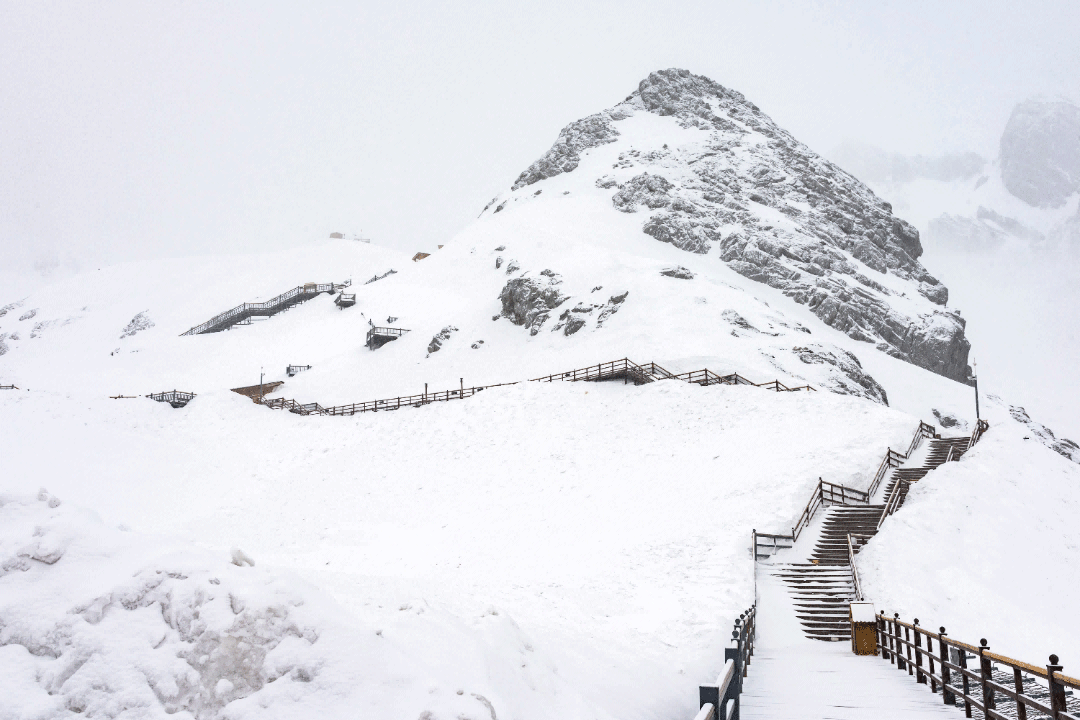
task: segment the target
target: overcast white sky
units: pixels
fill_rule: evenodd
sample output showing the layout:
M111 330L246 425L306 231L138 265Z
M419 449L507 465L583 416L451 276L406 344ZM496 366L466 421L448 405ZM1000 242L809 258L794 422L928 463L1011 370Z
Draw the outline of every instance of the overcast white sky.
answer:
M563 124L621 101L653 69L681 66L739 90L810 146L824 153L848 138L907 153L971 149L991 155L1012 105L1034 94L1075 97L1080 84L1080 2L971 2L627 2L313 3L158 1L94 3L1 1L0 6L0 262L8 272L41 260L73 258L82 263L296 244L340 229L408 250L433 248L468 223L491 197L550 146Z

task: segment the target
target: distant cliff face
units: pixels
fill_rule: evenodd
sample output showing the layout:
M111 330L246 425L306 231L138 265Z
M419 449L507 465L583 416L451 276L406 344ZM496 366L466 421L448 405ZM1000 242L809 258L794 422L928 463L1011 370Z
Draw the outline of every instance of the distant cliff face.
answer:
M1080 108L1065 101L1029 101L1016 106L1001 138L1000 151L1002 179L1009 192L1034 207L1060 207L1070 195L1080 190Z
M507 202L542 192L531 186L564 173L584 173L595 187L610 192L612 211L640 215L642 233L691 253L714 254L739 273L775 288L808 307L824 322L889 354L952 379L966 380L970 345L964 335L965 323L958 313L945 310L949 291L917 261L923 251L917 229L892 214L892 208L863 184L792 137L741 94L688 71L673 69L651 73L623 103L564 127L553 147L518 177L509 196L499 200L493 212L502 211ZM588 153L603 146L606 164L592 161ZM674 123L647 122L646 114L674 119Z

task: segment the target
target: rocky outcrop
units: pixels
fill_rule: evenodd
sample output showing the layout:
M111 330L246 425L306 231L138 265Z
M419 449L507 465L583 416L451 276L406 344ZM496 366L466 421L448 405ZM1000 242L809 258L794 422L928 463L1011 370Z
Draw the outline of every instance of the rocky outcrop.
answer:
M427 350L429 354L431 353L438 352L441 348L443 343L451 337L452 333L457 332L458 328L451 326L446 326L435 335L433 337L429 343Z
M510 319L512 323L528 328L531 335L536 335L545 322L549 319L550 313L568 299L560 290L561 278L551 270L543 270L539 277L523 277L510 279L498 296L502 304L501 316Z
M148 315L148 311L144 311L137 314L123 329L120 339L133 336L139 332L155 326L153 322Z
M695 254L717 254L740 274L778 289L809 308L826 323L859 340L870 342L892 355L956 380L966 380L968 347L961 316L943 310L949 299L948 291L918 260L923 251L917 229L892 214L892 207L855 178L800 143L741 94L685 70L671 69L650 74L633 94L613 108L565 128L554 148L521 175L514 188L578 168L583 149L611 142L626 143L613 165L600 168L595 187L610 190L613 209L642 215L642 231L657 240ZM680 128L695 131L659 147L633 147L618 134L620 120L644 111L671 118ZM909 296L901 302L890 301L897 295Z
M566 310L559 316L559 321L552 330L557 331L562 330L565 336L569 336L575 334L585 326L590 318L595 317L595 328L603 327L604 322L618 311L628 296L628 291L621 294L609 297L608 301L604 304L588 302L583 300L576 303L574 307ZM593 291L601 289L597 287Z
M830 366L835 372L830 373L830 378L827 382L828 388L834 392L869 399L884 405L888 405L887 394L883 387L871 376L864 371L861 363L855 355L835 346L825 347L817 344L803 347L794 347L793 351L803 363Z
M1071 461L1080 463L1080 445L1071 440L1057 437L1051 429L1031 419L1025 409L1019 406L1009 406L1010 415L1017 421L1025 425L1032 436L1048 447Z
M1028 101L1016 106L1010 118L1000 141L1000 153L1002 180L1009 192L1032 206L1041 207L1060 207L1070 195L1080 190L1080 108L1066 101Z
M661 270L660 274L663 276L679 279L692 279L696 276L692 271L682 266L677 266Z
M610 111L593 115L572 123L564 128L552 148L520 175L513 186L514 191L538 181L576 169L580 161L581 154L585 149L602 145L615 141L619 134L612 123L612 117Z

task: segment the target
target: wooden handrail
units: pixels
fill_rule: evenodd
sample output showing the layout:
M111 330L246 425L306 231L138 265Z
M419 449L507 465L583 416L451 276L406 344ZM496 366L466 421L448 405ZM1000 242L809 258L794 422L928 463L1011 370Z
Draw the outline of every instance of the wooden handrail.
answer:
M273 310L287 304L291 300L301 295L309 295L313 296L326 292L334 292L336 287L343 287L345 285L308 283L291 289L264 302L258 303L244 303L217 315L202 324L193 327L181 334L181 336L201 334L221 325L234 318L259 310Z
M756 603L736 619L732 633L732 647L724 649L725 665L715 681L699 686L699 710L695 716L695 720L704 720L711 718L718 720L730 720L739 716L739 705L744 679L748 674L754 651L756 636Z
M770 385L766 383L760 385L750 382L736 373L721 376L707 369L678 374L673 374L652 363L641 365L625 358L532 379L528 382L581 381L595 381L618 378L633 379L635 383L647 383L662 379L675 379L702 385L719 384L744 384L760 387ZM316 403L301 404L291 400L287 403L279 398L262 403L273 409L288 409L297 414L322 414L338 416L348 416L364 412L399 409L408 406L418 407L426 404L470 397L486 389L519 384L510 382L466 388L461 388L422 394L381 399L328 407L321 406ZM400 328L371 327L368 332L368 341L375 331L394 331L396 337L410 331ZM829 483L831 486L849 494L862 492ZM773 382L789 391L814 388L807 386L800 388L787 388L777 381ZM318 408L318 413L302 410L310 407Z
M943 626L938 633L922 628L916 618L911 624L900 620L897 613L890 617L883 613L876 613L876 619L882 658L915 676L918 682L931 684L931 691L936 693L940 684L944 704L958 704L962 700L969 718L973 709L979 709L985 717L997 720L1009 720L1013 718L998 711L998 694L1015 704L1015 718L1026 718L1028 707L1057 720L1077 720L1078 714L1069 712L1066 688L1080 689L1080 679L1064 675L1057 656L1050 655L1050 664L1042 667L990 651L985 639L976 645L949 638ZM1024 687L1023 676L1025 672L1046 682L1050 705L1028 694ZM993 678L994 663L1013 670L1012 688ZM978 659L978 669L968 668L968 659ZM953 661L952 649L957 649L957 662ZM938 643L937 652L933 646L934 642ZM935 663L940 670L935 672Z

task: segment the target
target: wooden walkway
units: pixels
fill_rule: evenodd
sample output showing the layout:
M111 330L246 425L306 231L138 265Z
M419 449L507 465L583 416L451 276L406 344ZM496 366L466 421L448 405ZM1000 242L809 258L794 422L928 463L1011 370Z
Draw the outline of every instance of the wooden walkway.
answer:
M853 655L849 642L823 642L807 639L798 621L792 599L781 578L759 572L758 586L759 598L756 648L750 671L744 682L740 713L741 720L888 720L921 717L963 718L962 712L942 705L940 697L915 686L907 675L877 658Z

